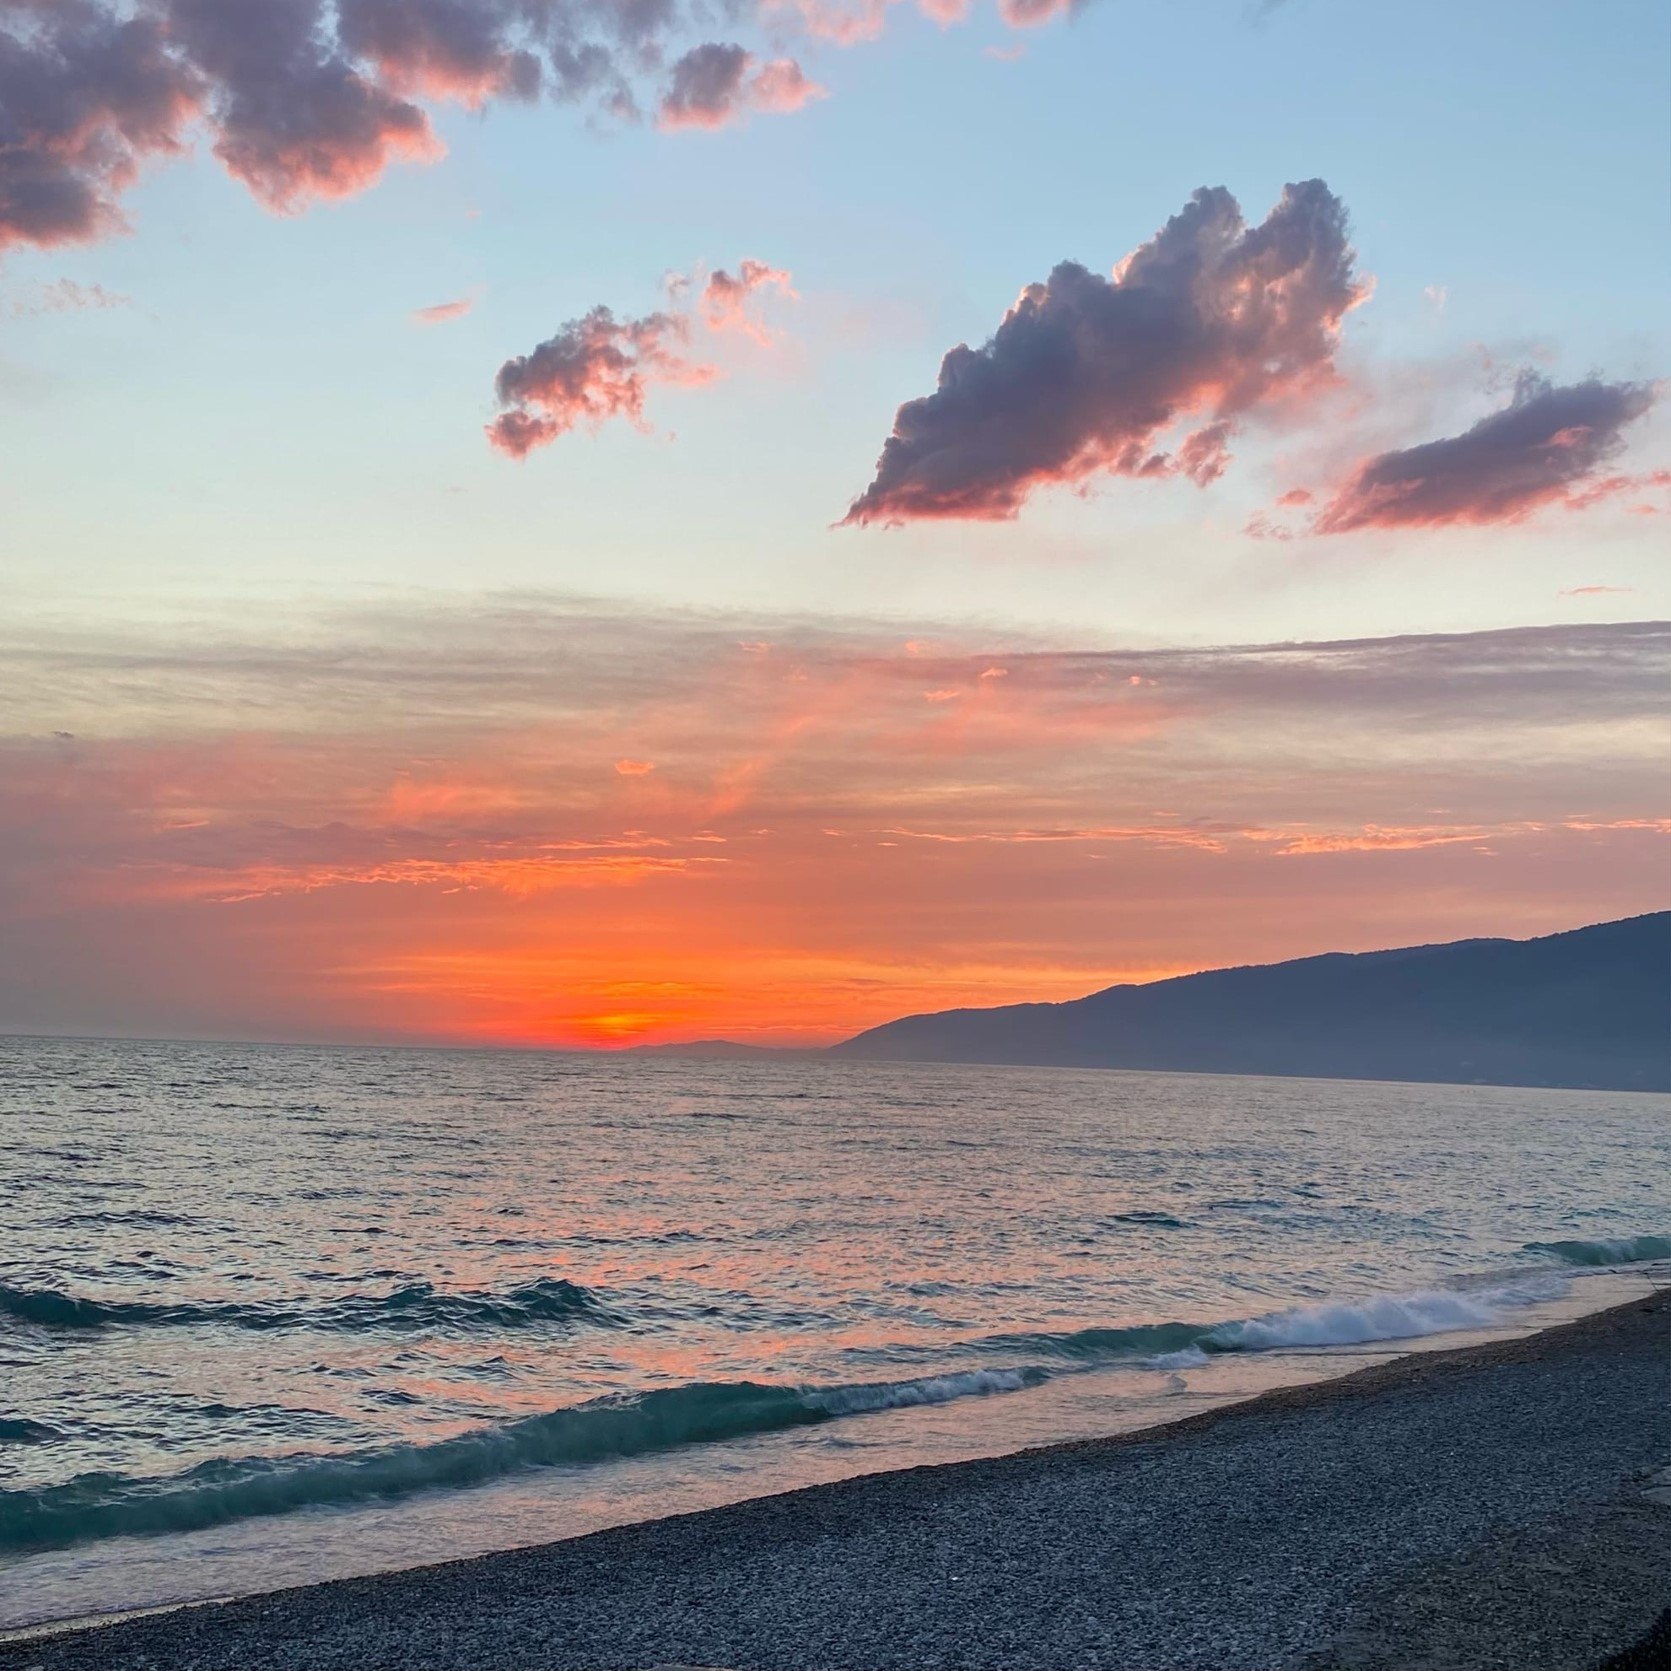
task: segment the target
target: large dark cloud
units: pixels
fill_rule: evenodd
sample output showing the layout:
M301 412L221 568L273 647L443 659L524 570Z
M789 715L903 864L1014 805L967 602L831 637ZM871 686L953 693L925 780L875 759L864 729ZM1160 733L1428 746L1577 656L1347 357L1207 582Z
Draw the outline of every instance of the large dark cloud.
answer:
M1603 467L1622 450L1624 428L1650 410L1656 391L1648 384L1596 380L1558 387L1536 373L1522 373L1510 404L1460 434L1370 458L1314 519L1314 532L1339 533L1363 529L1517 522L1550 503L1580 505L1639 484L1632 477L1599 478Z
M215 154L266 206L286 211L310 199L349 196L377 179L394 156L423 157L439 149L423 111L359 73L326 36L319 0L171 0L170 37L210 79Z
M119 201L148 160L179 153L199 131L221 163L267 206L284 212L367 188L394 161L440 154L422 101L452 100L477 108L495 98L584 100L620 119L639 116L638 87L659 80L677 58L662 106L666 126L714 123L748 110L793 110L821 92L790 58L761 63L743 46L702 46L680 59L698 24L682 0L0 0L0 249L89 241L125 227ZM737 70L729 89L713 81L716 53ZM743 0L736 21L758 22L766 0Z
M49 6L0 2L0 252L21 242L45 247L95 238L124 225L117 199L134 182L144 157L178 150L204 90L201 75L172 52L160 20L153 16L121 17L90 0L60 0Z
M518 9L499 0L338 0L339 32L344 49L375 65L381 77L392 89L403 94L458 98L474 104L501 95L530 99L539 93L544 72L540 55L517 42L509 26Z
M1039 485L1081 482L1096 475L1157 476L1183 474L1203 484L1222 472L1235 421L1261 407L1296 398L1331 380L1341 319L1366 291L1354 273L1344 207L1321 180L1288 186L1262 226L1248 227L1228 190L1207 187L1106 279L1073 262L1060 263L1045 282L1030 284L984 348L960 345L944 357L936 393L901 406L870 487L855 501L847 522L1011 518ZM1173 451L1164 450L1167 433L1182 422L1196 425Z

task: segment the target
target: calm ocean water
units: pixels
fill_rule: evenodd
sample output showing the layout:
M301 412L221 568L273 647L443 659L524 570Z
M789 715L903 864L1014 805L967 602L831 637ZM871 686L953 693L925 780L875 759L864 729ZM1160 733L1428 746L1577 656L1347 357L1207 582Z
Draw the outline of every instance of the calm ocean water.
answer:
M1640 1095L971 1068L0 1039L0 1626L246 1590L522 1543L850 1474L1137 1426L1270 1384L1353 1366L1389 1341L1532 1321L1618 1296L1671 1255L1671 1099Z

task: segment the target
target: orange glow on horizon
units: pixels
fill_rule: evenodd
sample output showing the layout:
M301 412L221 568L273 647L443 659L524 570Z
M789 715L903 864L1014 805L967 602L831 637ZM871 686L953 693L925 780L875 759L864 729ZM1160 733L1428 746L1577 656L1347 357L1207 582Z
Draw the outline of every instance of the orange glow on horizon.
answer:
M522 648L495 617L491 684L439 713L409 689L237 672L225 698L162 708L152 730L114 735L49 691L31 733L7 747L0 834L16 851L12 962L83 1031L117 1030L601 1049L722 1037L760 1044L824 1044L912 1012L1077 998L1103 987L1233 964L1492 933L1541 933L1630 912L1659 891L1666 824L1646 788L1664 749L1660 689L1629 651L1496 638L1470 681L1504 659L1501 734L1462 717L1445 686L1455 648L1283 646L1236 651L1060 651L994 642L962 652L929 638L753 637L750 628L556 621L538 614ZM1618 682L1614 707L1549 704L1516 669L1519 654ZM436 659L426 651L403 676L422 688ZM327 664L362 680L362 659L332 652Z

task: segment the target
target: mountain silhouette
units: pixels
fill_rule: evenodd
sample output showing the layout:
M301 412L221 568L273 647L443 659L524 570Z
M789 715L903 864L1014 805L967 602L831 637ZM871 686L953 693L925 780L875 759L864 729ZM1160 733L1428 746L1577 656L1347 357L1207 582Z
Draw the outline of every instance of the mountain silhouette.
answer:
M1221 969L1146 984L1113 986L1077 1000L911 1015L868 1030L832 1048L836 1057L902 1061L983 1063L1640 1090L1671 1090L1671 912L1660 912L1528 940L1479 939L1359 954L1334 953L1269 965Z

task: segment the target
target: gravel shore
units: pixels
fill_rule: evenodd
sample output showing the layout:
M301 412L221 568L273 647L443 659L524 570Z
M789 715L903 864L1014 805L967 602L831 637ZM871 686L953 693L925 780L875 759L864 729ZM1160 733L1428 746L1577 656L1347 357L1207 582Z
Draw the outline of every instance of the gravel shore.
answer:
M481 1559L194 1608L0 1647L0 1671L263 1671L431 1671L603 1671L677 1664L754 1671L1363 1671L1588 1670L1645 1636L1671 1597L1671 1294L1639 1300L1521 1340L1411 1356L1334 1382L1274 1393L1160 1429L989 1460L864 1478Z

